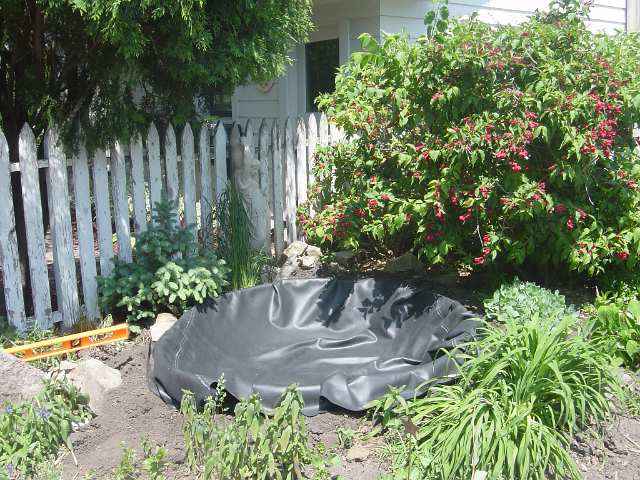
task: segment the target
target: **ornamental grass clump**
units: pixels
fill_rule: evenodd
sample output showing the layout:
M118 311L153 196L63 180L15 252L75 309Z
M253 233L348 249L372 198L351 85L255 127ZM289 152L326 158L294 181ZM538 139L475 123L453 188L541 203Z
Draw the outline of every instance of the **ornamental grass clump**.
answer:
M578 271L597 276L606 270L634 269L640 257L640 169L632 127L640 121L640 36L635 33L602 34L587 29L588 12L578 0L553 1L548 11L536 13L520 25L490 25L473 16L467 19L449 19L446 7L427 13L425 34L412 43L404 35L387 35L381 44L368 34L361 37L365 52L355 53L337 76L335 92L321 97L318 104L346 134L347 141L318 151L315 176L320 181L310 197L311 205L322 205L315 215L302 217L308 241L328 247L403 252L409 247L430 264L448 263L478 269L491 265L528 265L541 273Z
M538 318L526 321L508 320L501 326L486 325L481 339L467 347L466 351L478 354L460 354L464 360L458 383L431 387L426 396L400 403L396 413L407 415L416 427L415 448L394 449L410 453L412 457L400 462L408 478L469 479L478 471L487 472L490 479L511 479L582 478L568 451L570 436L578 430L609 416L608 396L619 394L620 390L609 356L576 333L576 317L568 316L558 323Z

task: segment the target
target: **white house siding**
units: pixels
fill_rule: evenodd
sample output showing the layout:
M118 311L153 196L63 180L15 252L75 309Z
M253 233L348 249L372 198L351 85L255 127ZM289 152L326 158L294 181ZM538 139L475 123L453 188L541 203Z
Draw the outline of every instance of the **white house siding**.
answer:
M232 101L233 119L242 123L249 118L266 118L283 120L288 116L304 115L306 106L306 66L304 60L304 46L299 46L290 53L295 62L287 70L287 74L282 78L277 80L269 93L262 93L253 85L238 88L234 94ZM360 49L358 38L361 34L367 32L380 39L380 0L315 0L313 16L315 29L310 35L311 42L333 39L340 39L340 60L345 61L351 53Z
M473 11L478 12L479 19L491 24L513 24L525 21L527 17L537 9L541 10L548 9L549 0L455 0L449 2L449 9L452 16L463 16L470 15ZM434 8L431 0L381 0L381 31L390 33L405 31L413 40L424 32L423 18L427 11ZM589 25L595 31L613 32L617 29L625 31L626 19L626 0L596 0L591 10Z

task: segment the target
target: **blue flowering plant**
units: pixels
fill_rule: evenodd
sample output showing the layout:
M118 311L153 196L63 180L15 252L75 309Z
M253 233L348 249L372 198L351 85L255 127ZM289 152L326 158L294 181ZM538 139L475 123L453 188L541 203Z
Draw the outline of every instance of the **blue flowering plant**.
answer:
M47 382L40 393L33 400L16 403L7 403L0 408L0 476L0 480L13 480L19 478L29 478L37 471L38 465L49 460L57 454L62 446L70 447L69 438L74 426L91 417L87 399L75 386L57 382Z

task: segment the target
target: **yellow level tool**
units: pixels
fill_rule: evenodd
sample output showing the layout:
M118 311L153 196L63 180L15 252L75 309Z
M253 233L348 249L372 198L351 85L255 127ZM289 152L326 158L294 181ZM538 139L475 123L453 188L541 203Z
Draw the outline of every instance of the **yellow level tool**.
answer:
M114 326L46 340L5 349L4 351L13 355L27 362L74 352L85 349L120 341L127 340L129 336L129 331L127 323Z

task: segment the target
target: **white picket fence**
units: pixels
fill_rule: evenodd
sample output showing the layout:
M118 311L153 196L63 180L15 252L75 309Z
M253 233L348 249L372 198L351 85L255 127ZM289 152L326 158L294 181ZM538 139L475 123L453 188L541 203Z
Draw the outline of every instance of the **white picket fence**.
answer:
M300 236L296 224L296 208L307 200L307 191L313 180L311 173L316 147L338 141L342 136L338 129L328 124L325 115L309 114L303 118L289 118L282 124L266 120L251 120L243 125L233 124L230 135L221 121L213 127L202 126L196 139L189 124L182 131L179 157L175 132L170 124L164 133L164 149L157 129L152 123L145 138L133 137L128 146L116 143L89 156L83 146L72 159L67 159L54 130L48 130L44 143L45 160L38 160L36 141L30 128L25 125L19 138L19 163L10 163L6 139L0 130L0 198L5 199L5 208L0 209L0 256L6 312L9 323L22 331L34 325L47 329L55 322L62 322L66 328L78 321L82 309L89 318L100 318L96 276L111 274L115 243L119 258L129 261L132 257L131 238L143 230L150 220L151 206L161 199L163 190L180 205L180 212L186 224L195 224L199 230L207 232L211 209L233 173L227 174L227 158L244 138L260 163L260 188L266 195L273 226L265 241L278 256L287 244ZM24 209L33 316L27 317L18 249L10 176L11 171L20 171ZM44 232L38 173L40 168L46 169L50 232ZM57 311L52 311L52 289L54 289ZM49 266L55 275L50 286Z

